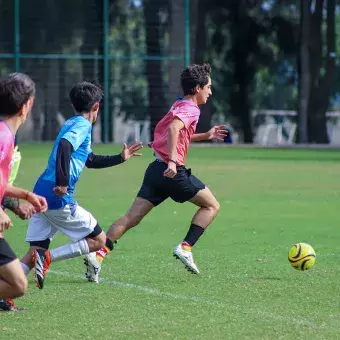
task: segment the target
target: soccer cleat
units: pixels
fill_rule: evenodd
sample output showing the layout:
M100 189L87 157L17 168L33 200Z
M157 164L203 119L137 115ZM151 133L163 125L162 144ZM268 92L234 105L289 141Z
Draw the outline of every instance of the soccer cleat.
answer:
M100 283L99 282L99 274L101 269L101 265L97 260L96 256L96 252L94 252L87 254L84 258L84 263L86 266L86 275L85 273L86 279L90 282Z
M192 252L190 251L183 250L183 249L180 243L178 246L174 248L173 252L173 256L182 261L182 262L185 266L187 270L195 274L199 274L200 272L195 263L194 262Z
M36 284L39 289L43 289L44 283L45 278L50 266L51 262L51 258L50 253L48 250L40 249L36 249L33 254L34 268L34 272L35 280Z
M13 300L9 298L3 299L4 298L0 298L0 312L7 311L21 311L25 310L24 308L16 307Z

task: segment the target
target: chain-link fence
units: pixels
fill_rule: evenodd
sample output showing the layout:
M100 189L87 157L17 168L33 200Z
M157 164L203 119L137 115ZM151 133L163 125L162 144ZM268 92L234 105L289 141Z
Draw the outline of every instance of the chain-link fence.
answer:
M0 65L1 75L16 71L27 73L35 80L37 87L36 101L32 116L20 131L20 140L53 140L64 120L74 114L68 98L70 87L77 81L95 79L104 85L105 95L100 114L101 118L94 130L94 140L98 142L118 141L128 138L123 123L127 120L147 122L151 110L155 110L152 115L156 117L162 115L169 104L180 93L178 77L181 69L189 60L189 0L113 0L0 0L1 11L0 16ZM132 124L134 133L140 133L139 127L146 124Z

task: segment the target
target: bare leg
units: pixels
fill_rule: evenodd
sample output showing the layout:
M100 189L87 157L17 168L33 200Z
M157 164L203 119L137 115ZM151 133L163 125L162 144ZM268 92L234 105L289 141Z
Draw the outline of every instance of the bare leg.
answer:
M107 237L113 242L117 240L128 230L138 225L142 220L152 209L154 207L153 204L143 198L137 197L133 203L129 210L125 215L125 216L117 220L112 224L107 233Z
M105 246L106 236L104 232L102 231L100 234L95 237L92 238L88 237L86 239L89 249L90 252L93 252L98 250Z
M20 263L18 259L13 261L0 267L0 298L14 298L18 297L23 296L27 289L27 285L28 285L26 277L21 267Z
M210 223L211 223L218 213L220 206L216 199L209 189L207 187L199 192L189 201L192 203L200 207L194 216L189 230L182 243L177 246L174 250L174 256L182 261L182 262L188 270L198 275L200 272L195 263L191 251L191 247L195 245L198 240Z
M192 223L197 225L205 229L206 229L213 220L217 215L220 209L220 205L208 187L204 189L199 191L190 201L192 203L200 207L201 208L197 211L192 220Z
M30 247L26 254L20 261L20 262L25 264L29 269L32 269L34 267L33 254L36 249L42 249L44 248L34 246L30 246Z
M117 240L128 230L138 225L141 221L152 209L154 207L153 204L143 198L137 197L128 211L125 216L115 221L111 226L108 231L106 236L108 240L106 241L107 243L109 239L112 243ZM101 268L101 264L104 259L109 253L113 248L109 249L108 246L103 247L95 253L91 253L85 257L84 262L86 266L86 273L85 275L88 281L92 282L99 283L99 275Z

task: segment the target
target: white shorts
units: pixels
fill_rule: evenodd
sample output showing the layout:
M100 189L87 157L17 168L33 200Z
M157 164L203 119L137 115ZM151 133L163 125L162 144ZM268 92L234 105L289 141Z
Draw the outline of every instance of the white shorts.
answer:
M59 231L68 236L73 242L77 242L92 233L97 223L96 219L92 216L93 215L75 203L56 210L48 210L44 213L37 213L32 216L29 222L26 238L26 241L42 241L46 239L52 239L55 234Z

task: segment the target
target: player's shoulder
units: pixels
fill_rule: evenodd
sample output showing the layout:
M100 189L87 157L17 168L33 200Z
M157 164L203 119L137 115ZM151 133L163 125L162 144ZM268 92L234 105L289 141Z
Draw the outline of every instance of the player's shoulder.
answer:
M88 130L91 126L91 124L87 119L80 115L75 115L67 120L64 124L64 127L73 128L79 129L79 128Z
M0 141L8 142L13 140L14 143L14 136L12 132L9 127L5 121L0 121Z
M8 133L10 132L9 126L8 125L5 121L1 120L0 121L0 131L2 131Z
M200 111L198 106L193 102L190 100L180 98L173 104L172 109L172 111L177 111L190 116L197 115L199 115Z

